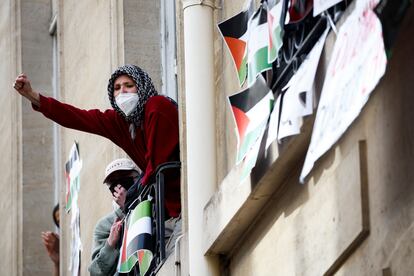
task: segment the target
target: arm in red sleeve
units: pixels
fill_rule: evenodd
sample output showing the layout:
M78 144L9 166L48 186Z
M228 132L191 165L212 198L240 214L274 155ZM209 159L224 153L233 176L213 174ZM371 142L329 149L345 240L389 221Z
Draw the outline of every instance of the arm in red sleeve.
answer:
M179 130L178 125L178 112L175 106L167 99L161 96L157 96L150 99L147 104L145 112L144 131L145 134L147 151L145 157L147 164L142 181L143 185L146 185L154 175L156 168L163 163L170 161L178 161Z
M53 98L51 98L40 95L40 107L32 105L33 109L42 113L46 117L59 124L65 127L91 133L103 136L110 139L114 142L121 132L118 126L120 125L115 122L121 120L117 116L116 112L112 110L108 110L102 113L99 109L86 110L80 109L68 104L62 103Z

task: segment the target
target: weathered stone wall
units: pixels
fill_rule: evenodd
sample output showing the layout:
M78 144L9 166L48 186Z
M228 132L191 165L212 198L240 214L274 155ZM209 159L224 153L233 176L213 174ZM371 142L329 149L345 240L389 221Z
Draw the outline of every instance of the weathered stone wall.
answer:
M2 205L0 217L4 222L4 235L2 241L2 275L43 275L52 273L52 265L41 242L41 231L54 229L52 218L52 212L54 197L52 161L52 123L40 119L39 115L32 112L29 104L16 94L12 86L15 77L22 72L30 75L33 84L41 89L50 90L52 81L51 74L51 56L52 42L48 30L51 15L50 6L50 1L38 0L31 1L3 1L0 5L1 19L1 39L0 53L2 62L0 80L2 101L4 108L0 125L2 130L1 147L3 152L1 164L2 180Z
M31 105L27 100L20 99L22 103L22 122L23 188L22 192L23 208L23 275L43 275L52 273L52 264L45 250L40 237L41 231L54 231L55 227L52 218L52 210L54 206L54 181L53 158L53 141L52 122L43 119L41 115L33 112ZM28 75L34 87L48 96L52 94L52 38L49 34L49 24L52 14L49 0L21 1L21 17L22 71Z
M232 62L220 36L216 38L217 90L217 123L219 148L218 152L219 188L205 209L206 249L207 254L221 254L223 270L232 275L318 275L336 273L340 275L408 275L413 269L412 263L414 215L413 185L414 175L410 167L413 162L414 129L411 122L414 114L411 107L413 86L411 81L414 65L412 50L414 41L410 36L414 29L413 6L406 15L385 74L358 118L346 132L336 145L316 163L307 183L301 185L298 181L308 143L310 120L306 121L302 134L289 140L276 150L277 160L272 164L267 165L267 171L262 179L254 179L258 170L254 171L249 181L238 185L239 172L230 159L234 156L235 136L231 131L234 126L229 109L224 100L229 94L239 91ZM218 16L218 22L238 12L244 1L224 2L222 14ZM331 33L321 64L327 64L335 37ZM299 156L293 156L291 152L297 152ZM323 79L318 75L318 83Z
M161 56L160 11L160 0L154 1L148 0L144 1L124 0L124 35L125 63L130 64L135 64L147 71L152 78L157 91L161 92Z
M0 171L2 176L0 180L0 217L2 221L2 238L0 242L0 250L2 257L0 261L2 272L6 275L22 275L22 247L21 243L22 237L22 210L21 206L22 174L21 143L21 105L20 98L13 91L12 85L15 75L20 69L20 45L19 41L20 35L20 26L19 22L20 14L16 1L10 0L0 2L0 61L0 100L2 104L2 116L0 116L0 128L1 132L0 143L0 147L2 154L2 158L0 158Z

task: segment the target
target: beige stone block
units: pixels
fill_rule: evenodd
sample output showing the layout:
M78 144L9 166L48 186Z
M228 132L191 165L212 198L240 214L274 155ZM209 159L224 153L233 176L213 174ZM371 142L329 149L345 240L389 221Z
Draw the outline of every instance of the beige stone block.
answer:
M294 190L302 190L301 195L291 202L288 200L294 198L290 192L282 196L281 202L268 205L262 218L252 223L251 229L240 242L240 246L233 249L232 261L230 267L231 275L332 275L337 269L361 243L367 236L369 231L367 187L366 174L366 161L364 143L357 145L343 157L338 149L335 153L335 159L333 165L323 172L316 183L312 181L307 184L308 188L298 187ZM296 180L290 180L287 185L299 185ZM296 179L296 173L292 178Z
M395 245L394 249L390 252L388 261L389 265L383 271L383 276L403 276L412 274L414 270L414 223L412 223L410 227L402 234Z
M124 34L125 56L125 63L135 64L143 68L149 74L153 81L155 88L161 93L161 54L160 19L160 1L147 1L123 0L124 12Z

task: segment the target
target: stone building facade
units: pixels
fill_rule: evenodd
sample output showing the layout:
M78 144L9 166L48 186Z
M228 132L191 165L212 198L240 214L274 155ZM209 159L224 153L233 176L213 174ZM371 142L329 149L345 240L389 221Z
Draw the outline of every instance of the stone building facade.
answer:
M48 0L7 0L0 3L0 59L0 97L4 107L0 125L3 134L0 140L3 157L0 165L3 176L0 181L0 215L4 226L1 250L2 275L49 275L53 267L41 244L40 231L54 229L51 214L54 203L61 202L61 275L70 275L68 268L70 257L70 214L65 214L62 208L65 197L63 167L74 141L78 142L83 163L79 201L82 250L80 273L86 275L91 253L93 229L97 220L111 210L111 197L102 183L105 165L115 158L126 155L121 150L103 138L59 127L31 110L31 106L13 91L12 82L19 72L27 73L38 91L82 108L110 108L106 92L107 79L116 67L125 63L139 64L150 73L158 90L167 93L178 100L180 116L180 141L182 172L183 235L177 244L179 249L166 260L158 275L319 275L410 275L413 270L414 224L414 172L410 167L414 160L413 91L414 59L413 54L414 6L410 7L401 24L385 74L358 117L337 143L317 163L303 185L299 183L299 176L311 136L314 114L305 119L300 135L272 144L263 160L259 162L245 182L239 182L241 172L234 160L237 142L234 131L235 127L227 101L228 96L240 90L231 59L215 25L240 11L247 1L174 1L165 1L104 0L100 1ZM328 37L316 77L316 91L320 93L324 74L336 38L332 31ZM205 51L194 55L194 46Z

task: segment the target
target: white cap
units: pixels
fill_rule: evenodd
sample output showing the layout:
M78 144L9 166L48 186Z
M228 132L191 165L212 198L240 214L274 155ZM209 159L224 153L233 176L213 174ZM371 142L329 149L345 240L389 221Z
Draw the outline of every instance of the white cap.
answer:
M142 172L140 170L132 160L125 158L119 158L121 159L117 159L113 160L110 164L108 164L105 170L105 177L103 181L103 183L106 183L107 178L114 172L116 171L123 170L134 170L138 172L138 173Z

